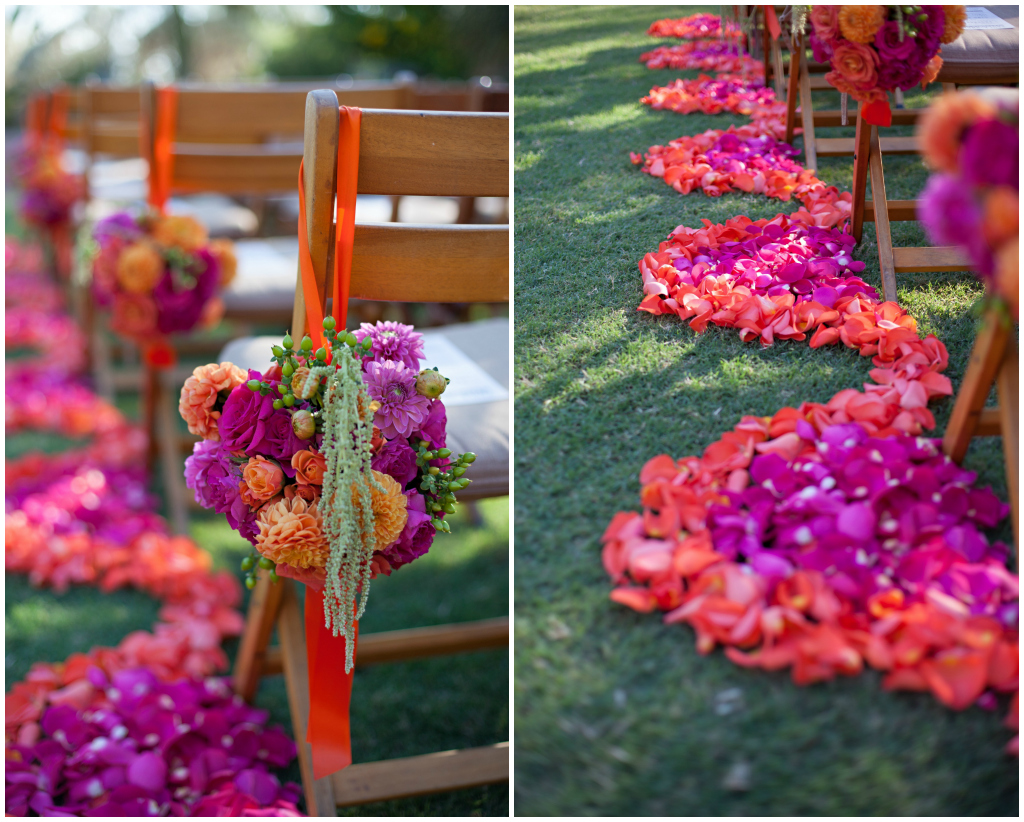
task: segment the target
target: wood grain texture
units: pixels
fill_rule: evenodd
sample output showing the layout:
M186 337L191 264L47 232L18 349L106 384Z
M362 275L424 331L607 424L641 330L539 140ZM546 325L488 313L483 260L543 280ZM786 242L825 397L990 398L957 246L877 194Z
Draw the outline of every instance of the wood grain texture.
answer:
M929 247L901 248L897 247L893 249L894 266L897 273L910 272L939 272L968 270L972 269L972 264L961 249L957 247Z
M260 570L257 583L251 594L245 624L232 674L233 690L250 704L255 696L261 676L265 675L267 649L279 614L284 586L280 583L275 585L270 582L268 572ZM283 671L280 648L275 648L276 674Z
M859 106L856 121L856 135L854 139L854 165L852 187L852 202L851 231L858 244L861 239L863 228L870 150L871 126L865 121L861 115Z
M898 302L890 224L888 216L882 157L879 147L878 127L871 126L869 168L872 193L873 214L876 225L876 235L883 294L885 301Z
M454 790L507 781L509 770L509 742L491 746L444 752L372 763L355 764L331 776L335 801L340 806L359 804L389 798L401 798L448 790Z
M509 634L509 618L501 618L368 634L360 636L356 660L356 668L404 660L454 654L507 646ZM264 676L283 672L281 648L272 647L267 649L262 670Z
M297 595L290 580L282 580L277 584L283 587L280 611L277 626L281 641L282 657L294 737L296 741L300 769L306 802L306 813L310 816L334 816L336 807L330 777L314 781L311 745L306 740L308 721L310 712L309 683L304 621Z
M408 224L356 224L350 297L370 300L412 302L506 302L509 295L508 226L470 225L446 226L423 226Z
M849 156L855 154L856 138L818 138L816 147L818 155L825 156ZM908 137L880 137L881 150L887 154L920 154L918 139L913 136Z
M816 171L818 166L816 147L817 139L815 135L815 122L813 114L813 106L805 50L801 50L799 61L799 88L804 150L805 156L805 167Z
M795 128L796 111L799 94L800 72L800 59L794 59L796 55L804 53L804 36L802 31L791 43L791 58L789 62L789 69L786 100L787 104L785 142L792 144Z
M889 221L913 221L917 219L917 201L913 200L886 200L886 207ZM865 205L864 222L873 222L875 219L875 208L873 202L867 202Z
M818 127L842 127L841 110L819 110L814 112L814 124ZM892 109L892 125L915 125L922 111L918 109Z
M1019 483L1018 472L1019 450L1019 364L1018 353L1008 345L1006 353L997 377L997 386L1007 478L1007 489L1011 507L1015 546L1019 546Z
M509 119L508 114L365 110L362 121L358 189L360 193L448 196L484 196L507 197L509 192Z
M943 450L954 462L961 463L978 426L978 422L997 374L1002 365L1010 337L1010 330L1002 324L998 315L990 311L984 317L972 350L969 362L955 399L954 406L943 439Z

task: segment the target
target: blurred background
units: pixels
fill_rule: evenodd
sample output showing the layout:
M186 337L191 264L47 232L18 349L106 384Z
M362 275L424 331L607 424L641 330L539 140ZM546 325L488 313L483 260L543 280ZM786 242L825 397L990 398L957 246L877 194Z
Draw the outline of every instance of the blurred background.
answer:
M346 75L355 80L391 79L401 72L428 79L464 80L481 75L503 80L508 74L508 6L357 6L121 5L33 6L5 6L5 88L7 125L16 124L30 89L65 83L73 86L92 80L125 86L147 80L162 84L183 80L206 82L265 81Z

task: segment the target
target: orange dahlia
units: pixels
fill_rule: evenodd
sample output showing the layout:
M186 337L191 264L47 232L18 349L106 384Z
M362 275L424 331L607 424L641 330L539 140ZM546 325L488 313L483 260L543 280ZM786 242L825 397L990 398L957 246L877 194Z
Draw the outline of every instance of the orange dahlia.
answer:
M1008 302L1011 312L1015 319L1019 316L1019 237L1014 237L995 253L995 283L997 293Z
M220 437L217 425L221 412L214 409L221 392L229 392L247 380L246 372L229 362L225 362L218 364L209 364L195 368L192 375L185 381L180 394L179 412L188 425L189 432L209 440L219 441Z
M934 170L956 173L958 167L958 156L963 130L978 120L995 116L995 107L976 94L966 93L945 93L936 99L921 117L917 129L917 133L925 162Z
M371 485L371 503L375 521L374 526L375 550L382 551L396 541L404 529L408 518L407 500L399 483L389 475L373 470L372 474L377 483L384 488L384 492L379 491ZM353 502L358 509L358 499L353 491Z
M952 43L958 38L964 29L967 17L966 7L962 5L950 5L942 7L944 12L944 28L940 41L943 45Z
M1019 233L1019 193L1011 186L998 186L991 188L984 198L982 228L984 236L990 247L997 248L1011 238L1015 238Z
M141 241L126 247L117 259L116 277L119 284L127 293L143 295L150 293L162 277L164 270L164 261L160 253L147 242Z
M886 8L882 6L875 6L845 5L840 7L839 16L839 28L842 35L849 41L860 43L871 43L879 29L886 20Z
M302 569L325 567L329 554L329 546L323 531L322 517L316 503L309 503L297 495L290 499L284 498L275 504L262 508L257 519L259 531L256 537L258 551L276 563L283 563Z
M162 245L170 247L177 247L187 252L195 251L207 243L208 237L206 229L192 217L184 216L165 216L160 218L153 224L152 236L155 241Z

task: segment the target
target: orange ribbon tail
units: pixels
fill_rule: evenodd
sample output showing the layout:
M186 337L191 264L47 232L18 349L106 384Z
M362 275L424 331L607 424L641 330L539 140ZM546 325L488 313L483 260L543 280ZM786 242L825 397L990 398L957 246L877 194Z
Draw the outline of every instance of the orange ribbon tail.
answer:
M334 636L325 624L323 593L307 588L305 606L305 625L310 693L310 709L306 740L311 745L314 779L320 779L346 767L352 763L349 712L354 671L345 672L346 638ZM358 165L361 109L341 106L337 176L337 222L333 280L333 315L340 330L345 328L351 271ZM300 163L298 182L300 209L298 224L300 275L309 334L316 349L324 345L323 329L324 307L321 301L308 244L303 164Z

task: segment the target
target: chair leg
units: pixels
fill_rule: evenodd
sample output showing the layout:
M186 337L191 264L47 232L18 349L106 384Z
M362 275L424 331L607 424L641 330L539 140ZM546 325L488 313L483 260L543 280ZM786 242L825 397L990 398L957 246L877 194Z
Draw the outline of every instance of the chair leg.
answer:
M883 294L885 301L897 302L897 293L895 275L895 267L882 161L877 127L871 126L871 132L869 154L869 165L877 242Z
M299 762L306 801L306 811L309 816L336 816L336 808L330 776L314 781L311 745L306 741L310 704L310 696L304 621L297 595L290 581L283 580L277 584L286 586L283 592L278 627L282 650L283 665L295 740L297 745Z
M998 374L997 383L1004 453L1007 476L1007 487L1012 513L1012 520L1015 542L1019 547L1019 487L1018 478L1019 416L1019 368L1018 353L1007 345L1007 350Z
M113 377L113 365L110 344L102 324L94 315L89 331L91 338L91 364L94 388L99 396L108 402L113 403L115 396L115 391Z
M183 469L181 453L179 449L176 423L174 417L173 395L167 384L171 373L161 372L158 376L158 391L155 401L155 432L158 442L160 460L164 487L168 503L168 511L172 532L179 535L188 535L187 489L183 482Z
M142 403L142 422L147 438L146 465L148 475L152 476L155 466L158 448L156 433L156 411L159 400L159 376L154 368L147 364L144 368L143 376L144 384Z
M246 618L244 631L241 640L232 676L234 691L248 702L253 702L263 671L266 654L280 610L285 583L271 584L268 572L260 571L256 587L252 591Z
M858 111L856 127L854 168L852 194L852 213L851 224L852 234L859 244L862 235L865 211L866 191L870 151L870 142L871 126L866 122Z
M805 160L805 167L812 170L817 171L816 139L813 112L813 104L811 94L810 79L805 52L802 48L799 57L799 89Z
M954 407L943 440L943 450L956 464L962 462L978 426L978 422L1009 343L1010 330L1002 325L998 316L989 311L985 316L971 353L971 357L955 401Z
M794 137L797 100L799 95L800 67L800 57L804 50L802 33L791 41L791 51L786 100L787 106L785 142L792 144Z

